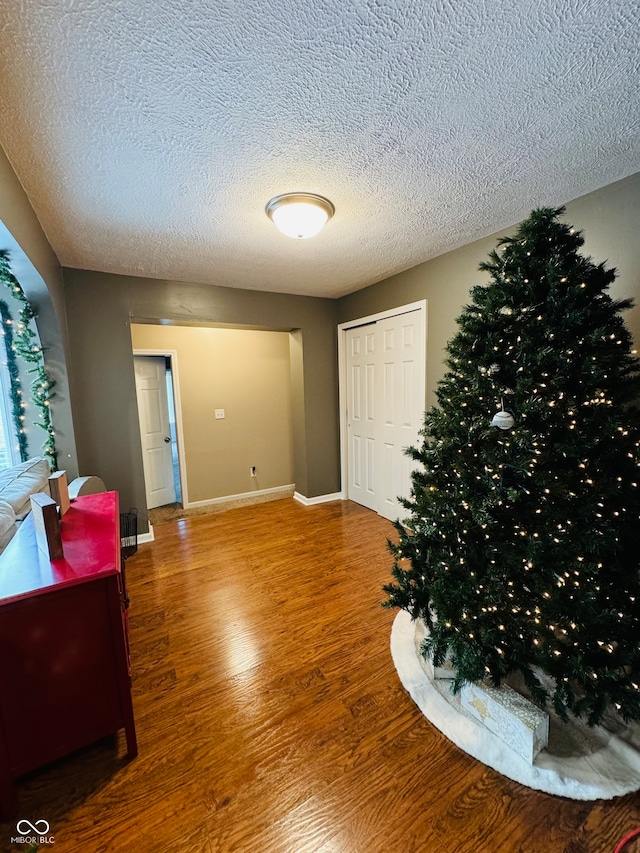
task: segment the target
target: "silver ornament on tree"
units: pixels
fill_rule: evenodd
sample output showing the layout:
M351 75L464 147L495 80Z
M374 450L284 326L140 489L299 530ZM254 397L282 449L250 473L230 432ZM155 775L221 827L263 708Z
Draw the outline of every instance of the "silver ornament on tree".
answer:
M490 425L505 430L509 430L514 426L515 420L510 412L505 411L503 399L501 399L501 410L496 413L493 418Z

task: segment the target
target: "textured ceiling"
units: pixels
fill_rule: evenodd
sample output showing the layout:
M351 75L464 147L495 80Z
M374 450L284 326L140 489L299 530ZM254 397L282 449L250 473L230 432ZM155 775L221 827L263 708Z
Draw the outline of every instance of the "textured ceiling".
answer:
M622 0L308 0L17 0L2 4L0 140L63 266L300 294L339 296L521 220L534 206L562 203L640 170L640 5ZM263 211L272 195L302 189L330 197L337 212L319 237L298 242L280 235Z

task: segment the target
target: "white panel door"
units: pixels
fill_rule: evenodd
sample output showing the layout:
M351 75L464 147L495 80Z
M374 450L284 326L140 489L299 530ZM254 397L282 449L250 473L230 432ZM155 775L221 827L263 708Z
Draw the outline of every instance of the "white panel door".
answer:
M147 505L148 509L172 503L176 501L170 433L166 378L166 367L164 357L136 356L134 360L136 387L142 446Z
M376 489L376 400L375 393L376 327L374 323L346 330L346 357L348 472L348 494L349 498L371 509L377 510L378 499Z
M404 511L397 498L410 496L412 470L417 464L403 453L405 448L418 443L424 415L425 379L424 319L420 310L414 310L346 330L347 442L348 498L374 510L390 520L402 518Z
M378 394L382 402L382 412L377 424L377 435L380 448L380 480L378 513L391 520L401 517L405 510L399 503L398 497L409 497L411 486L411 473L417 464L403 453L406 447L417 444L424 414L424 370L423 325L419 310L379 320L376 324L380 365L378 370L379 384Z

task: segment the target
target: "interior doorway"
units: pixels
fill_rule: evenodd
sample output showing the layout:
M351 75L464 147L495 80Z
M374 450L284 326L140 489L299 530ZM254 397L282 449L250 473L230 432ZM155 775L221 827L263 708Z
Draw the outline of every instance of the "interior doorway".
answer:
M182 485L179 446L179 435L176 400L176 387L173 355L134 351L134 365L144 472L147 508L151 509L182 502Z
M404 510L398 499L410 496L412 470L417 466L404 452L406 447L417 444L424 417L426 377L426 300L341 324L339 328L340 407L341 427L342 487L346 497L371 509L391 521L401 517Z

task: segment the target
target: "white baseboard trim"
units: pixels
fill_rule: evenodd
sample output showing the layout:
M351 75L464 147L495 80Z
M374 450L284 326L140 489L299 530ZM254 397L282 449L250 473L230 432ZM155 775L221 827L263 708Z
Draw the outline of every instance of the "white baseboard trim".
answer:
M323 503L339 500L344 500L345 498L344 494L340 492L308 498L298 492L294 492L293 498L305 506L311 506Z
M184 504L184 508L187 509L246 499L268 495L291 492L296 488L294 484L283 486L224 496L216 498L190 502Z
M138 544L153 542L155 538L153 528L153 527L149 522L149 530L147 533L139 534L137 538Z

